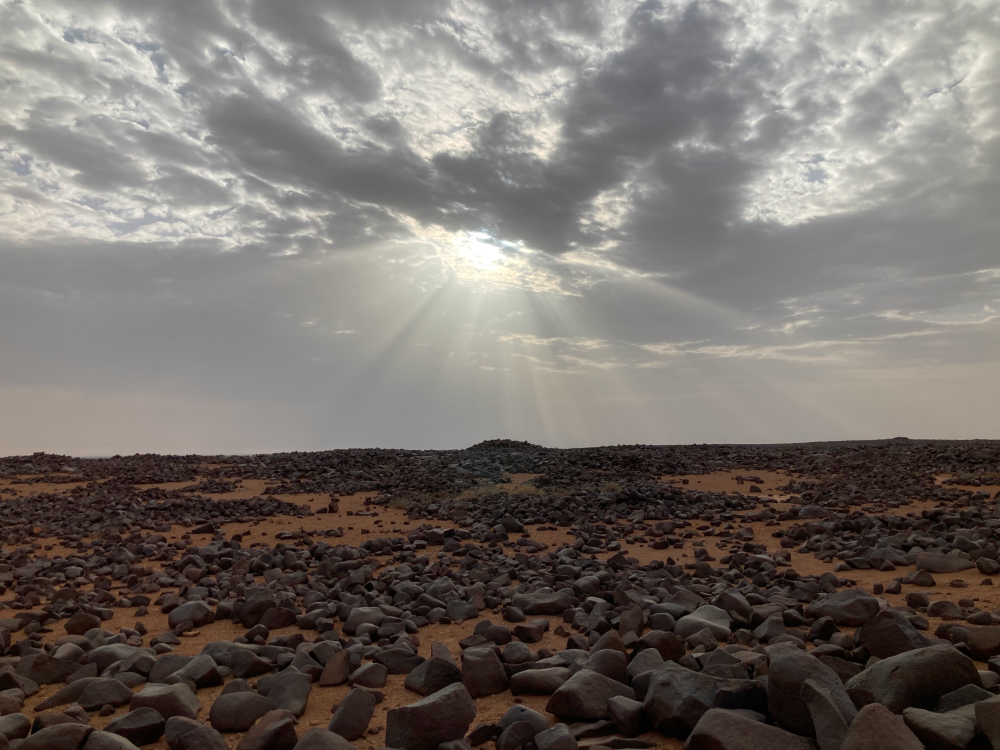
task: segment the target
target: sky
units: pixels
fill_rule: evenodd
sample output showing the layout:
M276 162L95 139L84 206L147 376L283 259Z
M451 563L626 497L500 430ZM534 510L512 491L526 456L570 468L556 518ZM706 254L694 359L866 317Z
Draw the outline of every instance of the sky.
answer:
M233 453L361 447L453 448L500 436L560 447L623 443L780 442L891 437L1000 438L1000 6L994 1L878 1L366 0L0 0L0 454Z

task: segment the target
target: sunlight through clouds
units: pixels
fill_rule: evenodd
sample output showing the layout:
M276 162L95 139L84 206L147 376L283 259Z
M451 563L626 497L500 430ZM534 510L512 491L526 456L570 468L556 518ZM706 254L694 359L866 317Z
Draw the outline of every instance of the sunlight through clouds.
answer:
M119 400L118 415L145 398L174 435L194 411L171 404L262 403L279 421L271 433L300 447L371 444L457 445L499 435L571 445L623 440L856 438L851 425L915 424L926 434L967 436L1000 426L995 364L1000 361L1000 212L1000 20L992 1L880 3L857 0L749 1L481 0L212 0L190 3L0 1L0 386L49 393L67 414L91 415L93 404ZM941 401L923 417L912 405ZM729 434L730 414L747 432Z

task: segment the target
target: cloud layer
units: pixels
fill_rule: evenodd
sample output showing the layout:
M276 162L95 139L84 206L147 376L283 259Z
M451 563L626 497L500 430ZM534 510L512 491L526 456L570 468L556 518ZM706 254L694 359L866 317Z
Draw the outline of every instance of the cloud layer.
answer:
M1000 437L1000 14L993 2L655 2L375 0L366 3L259 0L156 2L0 2L0 412L13 427L0 436L0 452L244 451L365 445L454 446L506 435L561 445L613 442L796 440L883 436Z

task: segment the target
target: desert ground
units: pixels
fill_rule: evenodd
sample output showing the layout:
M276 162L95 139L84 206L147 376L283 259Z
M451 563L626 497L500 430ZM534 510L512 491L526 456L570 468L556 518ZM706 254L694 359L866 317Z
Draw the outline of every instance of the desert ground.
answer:
M0 608L4 653L0 661L0 725L11 747L286 748L483 747L489 750L592 748L867 747L885 731L927 747L988 747L1000 737L983 708L1000 686L1000 508L1000 442L900 440L768 446L630 446L561 450L493 440L459 451L357 450L241 456L135 456L89 459L43 454L0 459ZM887 688L877 665L893 658L920 683L903 697ZM151 704L159 712L139 734L123 718ZM400 710L425 698L427 711ZM931 666L906 662L928 653Z

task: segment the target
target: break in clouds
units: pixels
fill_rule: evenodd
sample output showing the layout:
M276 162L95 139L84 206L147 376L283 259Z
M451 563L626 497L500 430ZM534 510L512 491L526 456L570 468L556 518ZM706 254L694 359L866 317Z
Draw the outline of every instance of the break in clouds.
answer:
M654 2L374 0L367 2L17 2L0 0L0 413L5 413L0 452L244 451L372 445L457 446L500 435L566 446L614 442L766 441L874 437L987 437L1000 435L1000 12L995 2Z

